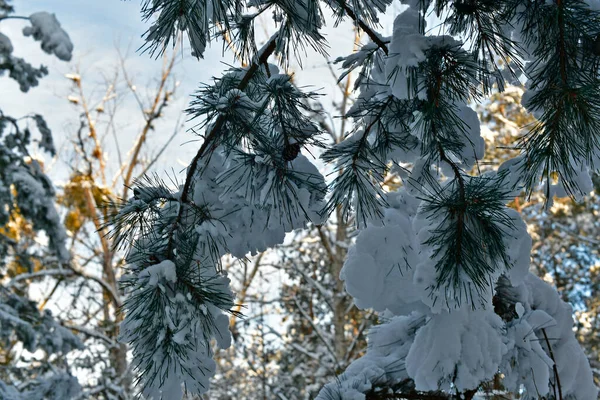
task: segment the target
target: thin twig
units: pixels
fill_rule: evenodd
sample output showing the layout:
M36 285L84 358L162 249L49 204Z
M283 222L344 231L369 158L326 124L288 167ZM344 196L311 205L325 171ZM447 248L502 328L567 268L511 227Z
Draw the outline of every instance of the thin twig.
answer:
M353 19L364 32L369 36L372 41L378 45L378 47L382 49L387 56L389 53L388 48L385 42L381 38L380 36L361 20L359 19L352 9L348 6L344 0L337 1L340 5L352 20Z
M296 296L292 298L298 310L301 314L313 328L319 338L325 346L330 354L331 354L334 360L337 369L340 369L339 361L335 352L330 343L326 339L324 335L319 328L312 319L301 306Z
M563 400L562 388L561 385L557 367L556 361L554 356L552 347L548 338L545 328L542 328L541 330L547 345L548 346L549 354L554 364L553 365L553 369L555 377L556 382L556 386L558 390L558 396L559 396L558 400Z
M78 89L81 102L81 106L82 106L89 130L89 135L92 139L94 143L94 150L92 154L94 158L98 160L100 168L100 175L102 180L102 184L106 186L106 177L105 172L106 166L106 162L100 141L99 141L95 125L95 121L92 117L91 112L87 103L82 84L81 79L79 79L74 81Z
M145 112L145 124L132 150L132 154L123 179L123 191L122 198L126 200L128 191L131 186L131 181L134 170L138 163L139 156L142 148L146 141L148 134L153 127L154 121L159 118L163 110L167 105L170 99L171 92L165 90L165 86L174 66L177 52L173 51L171 58L168 63L165 61L165 65L163 69L160 82L151 106L148 112ZM125 70L124 63L121 68Z
M146 174L152 166L156 163L163 153L168 147L180 131L179 128L180 126L181 116L183 113L181 111L178 117L173 131L171 135L168 139L163 145L159 151L150 161L138 175L135 179L138 179Z
M238 303L235 308L236 311L233 315L239 314L244 303L246 299L248 290L254 279L258 271L261 264L262 259L265 254L264 252L259 254L257 258L255 259L254 264L249 276L244 281L238 297L237 299ZM236 321L235 317L232 317L230 321L230 328L233 329Z

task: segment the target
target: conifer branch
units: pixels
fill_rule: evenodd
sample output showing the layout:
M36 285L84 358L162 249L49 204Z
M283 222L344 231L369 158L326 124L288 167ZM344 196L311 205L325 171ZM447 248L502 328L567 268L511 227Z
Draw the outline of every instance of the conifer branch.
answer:
M561 82L564 90L568 89L568 84L566 58L565 42L564 21L564 9L562 0L556 0L556 4L558 8L557 23L558 21L558 41L557 45L558 49L558 57ZM552 152L555 144L556 136L561 133L558 132L560 121L562 117L565 97L561 96L558 103L556 112L553 119L550 131L548 135L548 151ZM545 168L545 173L548 184L546 186L546 202L550 200L551 195L550 190L551 159L550 157L546 159Z
M437 143L437 148L439 155L441 161L449 164L453 172L459 188L459 197L460 207L456 210L457 214L456 217L457 224L456 226L457 238L456 247L457 245L456 256L457 265L461 263L462 251L462 245L466 204L465 193L465 186L464 179L461 173L460 169L456 163L449 159L439 139L435 123L433 120L431 126L433 138ZM442 82L441 72L437 77L435 87L433 91L433 98L429 100L437 107L439 107L439 100Z
M567 76L566 53L565 45L564 8L564 4L562 0L556 0L558 11L557 19L559 32L557 45L559 54L560 74L562 82L565 88L568 86Z
M223 125L227 118L224 114L220 114L217 118L210 131L196 154L192 160L189 167L181 194L180 201L181 205L176 218L174 222L169 236L169 240L167 248L167 254L171 253L173 249L173 236L175 230L181 221L185 209L185 205L189 203L188 196L191 189L192 183L196 173L200 159L204 156L210 146L216 148L217 139ZM241 91L245 90L252 78L258 70L268 59L276 49L277 45L276 39L278 35L274 34L270 39L268 44L264 49L258 58L248 69L237 87Z
M192 181L198 166L198 162L202 157L208 148L210 146L215 144L218 135L226 119L225 115L219 115L202 145L190 163L190 167L186 175L186 179L184 185L181 195L181 202L186 204L189 191L191 187ZM245 90L248 84L260 66L266 62L270 55L272 55L276 48L276 43L275 39L278 35L274 35L267 46L263 51L256 62L251 65L238 85L239 90Z
M466 205L464 180L457 165L447 157L445 152L438 140L438 148L441 162L443 161L449 164L454 174L459 186L459 198L460 206L457 210L456 221L457 240L456 244L457 248L456 253L456 260L457 264L460 264L462 255L462 247L463 233L465 221L465 209ZM433 132L435 132L434 128Z
M378 47L382 49L387 56L389 52L387 45L376 32L369 27L365 22L361 20L351 8L346 4L345 0L339 0L339 4L350 18L369 36L372 41L378 45Z
M367 139L372 129L377 122L379 122L386 109L391 102L393 98L391 95L382 107L380 111L367 126L364 131L359 141L359 145L355 153L352 158L352 168L355 169L357 168L357 164L362 149L367 143Z

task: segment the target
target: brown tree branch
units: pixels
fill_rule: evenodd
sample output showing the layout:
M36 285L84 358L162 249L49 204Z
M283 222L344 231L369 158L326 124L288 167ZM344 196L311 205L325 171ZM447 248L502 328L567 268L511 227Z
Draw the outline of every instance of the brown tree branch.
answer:
M371 29L368 25L358 18L355 12L346 4L345 0L338 0L338 3L343 9L350 18L369 36L372 41L378 45L378 47L382 49L387 56L389 52L386 42L384 42L376 32Z
M123 191L122 198L127 200L127 194L131 185L133 172L138 163L140 152L147 139L147 135L153 127L154 121L159 118L163 110L167 105L170 99L171 94L170 90L165 92L165 86L174 66L176 58L177 52L174 51L168 63L165 63L159 85L150 108L145 114L145 124L132 150L132 154L123 179ZM121 63L122 69L125 70L125 65Z

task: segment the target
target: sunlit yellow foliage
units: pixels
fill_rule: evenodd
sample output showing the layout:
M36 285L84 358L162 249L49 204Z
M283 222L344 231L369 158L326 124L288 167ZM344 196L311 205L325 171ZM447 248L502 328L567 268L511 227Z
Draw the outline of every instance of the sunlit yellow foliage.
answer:
M78 231L85 222L91 220L93 216L90 211L87 201L86 191L91 190L92 196L96 205L100 206L106 203L113 195L110 189L97 185L93 178L85 174L80 173L76 173L70 177L70 181L65 185L63 193L58 198L58 202L68 209L65 219L65 226L69 231L74 232Z
M18 242L24 237L34 238L35 234L33 228L30 222L23 218L18 207L14 205L11 211L8 222L4 226L0 226L0 235L2 235L13 241Z
M75 208L68 211L65 217L64 224L66 229L71 232L77 232L82 226L86 219L80 212L78 208Z
M21 215L19 208L15 205L13 205L8 221L4 226L0 226L0 234L12 241L19 242L26 239L32 240L36 237L32 224ZM41 263L37 259L30 257L26 260L21 260L19 256L16 256L7 263L7 267L6 276L13 277L22 273L34 272L30 270L38 271L42 268Z
M508 87L506 91L493 94L488 105L480 105L477 110L482 124L482 134L486 143L486 153L480 167L490 166L495 169L503 162L520 154L517 148L519 139L536 120L521 104L523 89L519 87ZM565 209L582 206L573 203L569 197L554 199L554 206L547 211L556 216L566 216ZM520 210L524 206L531 205L531 200L523 193L520 197L509 203L510 207ZM559 177L555 172L552 176L555 184ZM538 198L534 201L544 201ZM490 129L486 133L485 129Z
M521 98L524 90L521 87L509 87L503 92L494 93L489 100L489 104L478 105L477 110L481 121L482 129L482 135L486 142L486 155L483 161L484 164L488 163L497 168L503 161L516 156L520 153L516 148L517 143L520 137L529 126L535 122L535 118L521 105Z

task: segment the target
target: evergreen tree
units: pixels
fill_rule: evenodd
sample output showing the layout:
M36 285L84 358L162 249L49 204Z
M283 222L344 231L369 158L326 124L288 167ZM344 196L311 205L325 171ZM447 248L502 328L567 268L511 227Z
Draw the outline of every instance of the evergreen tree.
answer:
M35 276L41 265L52 265L59 269L66 268L70 258L65 246L67 237L54 204L55 191L40 162L31 156L30 151L36 142L39 149L52 155L56 153L51 132L42 116L37 114L16 118L6 115L0 109L0 227L0 273L2 278L0 291L0 398L13 400L26 399L58 399L74 397L80 389L65 358L69 352L84 347L79 338L59 323L48 310L40 310L21 286L21 279ZM41 42L42 50L65 61L70 60L73 47L66 32L61 27L53 14L39 12L27 17L16 16L10 2L0 0L0 23L10 18L21 18L29 21L22 34ZM21 91L26 92L38 84L39 79L48 74L44 66L36 68L23 59L13 56L12 41L0 31L0 75L6 74L18 82ZM47 245L40 245L36 239L40 233L45 233Z
M132 344L135 366L146 397L180 399L184 389L195 394L206 392L214 369L212 341L222 348L230 345L226 313L234 310L234 298L219 262L224 253L240 257L283 242L284 233L320 220L339 206L342 217L354 220L361 230L340 274L357 307L375 309L385 322L370 331L368 351L318 394L318 399L404 398L471 398L500 371L505 390L529 397L592 399L598 395L587 360L572 333L572 308L561 300L556 290L529 272L531 240L520 214L506 206L522 189L531 195L540 189L548 202L555 196L582 197L592 189L590 171L595 170L599 144L598 3L581 0L531 1L410 1L395 21L391 38L376 33L377 14L385 11L390 1L210 1L160 0L142 2L144 17L154 21L145 36L149 53L157 55L182 32L187 35L195 55L201 57L207 43L218 35L227 35L248 66L232 68L211 84L200 88L188 111L197 120L205 138L178 189L154 180L143 180L113 219L113 236L130 249L122 338ZM326 198L324 179L301 151L321 144L308 100L316 95L293 86L289 77L267 61L274 54L285 67L293 56L301 60L304 46L325 49L322 31L326 9L340 19L351 19L371 40L357 52L341 60L344 70L360 69L357 100L348 114L355 123L343 142L328 147L322 158L337 165L338 173ZM485 153L477 115L467 104L484 101L495 86L500 90L519 77L527 81L523 104L537 119L515 143L520 153L495 171L471 172ZM266 11L272 14L278 30L260 50L254 40L254 21ZM390 167L404 179L402 189L386 192L380 183ZM426 29L425 16L434 13L442 21L438 33Z

